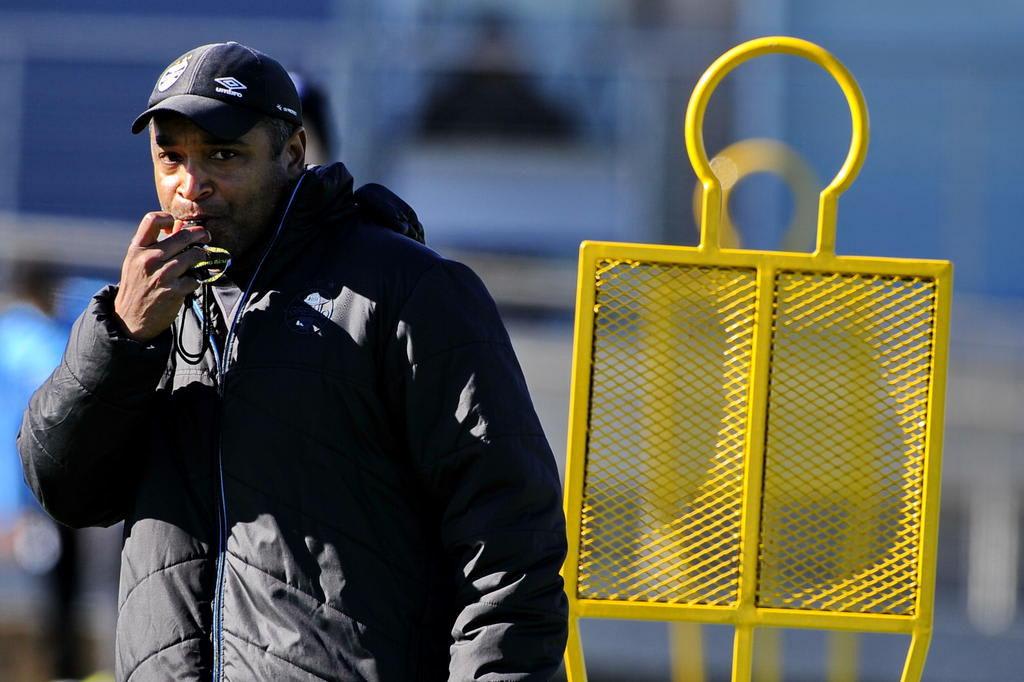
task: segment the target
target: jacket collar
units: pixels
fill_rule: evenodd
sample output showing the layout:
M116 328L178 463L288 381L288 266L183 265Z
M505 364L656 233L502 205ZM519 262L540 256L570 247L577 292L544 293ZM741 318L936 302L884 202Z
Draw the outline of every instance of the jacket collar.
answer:
M264 261L259 273L260 280L266 282L266 276L271 276L300 253L311 238L343 217L354 208L353 193L353 178L342 162L327 165L307 167L300 178L289 189L289 196L294 192L295 196L282 206L283 213L267 234L262 244L243 260L237 263L237 274L246 281L234 280L235 284L244 290L258 263ZM263 257L268 248L270 253Z
M353 198L353 178L343 163L334 163L326 165L307 167L303 174L302 181L290 211L284 217L285 223L283 236L289 232L304 231L314 228L339 216L352 206Z

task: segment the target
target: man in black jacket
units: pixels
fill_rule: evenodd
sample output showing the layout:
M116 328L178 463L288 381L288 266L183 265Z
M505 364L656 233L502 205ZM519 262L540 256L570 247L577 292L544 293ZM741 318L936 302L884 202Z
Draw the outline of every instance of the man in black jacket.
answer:
M76 323L61 364L32 397L18 440L26 478L43 507L58 521L75 527L125 521L117 634L117 677L122 680L440 680L547 680L557 667L566 637L566 607L559 570L566 549L557 473L505 330L480 280L461 264L445 260L402 232L415 235L415 214L379 190L352 193L352 178L342 165L304 168L304 136L295 88L278 62L234 42L197 47L165 69L133 131L149 130L160 211L144 216L124 259L120 283L100 292ZM234 258L222 280L202 285L205 243L228 250Z

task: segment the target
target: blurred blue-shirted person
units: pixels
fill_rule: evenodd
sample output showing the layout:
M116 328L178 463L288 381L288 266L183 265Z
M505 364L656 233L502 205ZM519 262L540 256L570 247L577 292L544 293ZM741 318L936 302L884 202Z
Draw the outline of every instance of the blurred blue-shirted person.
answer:
M57 319L57 294L62 280L52 265L36 262L20 262L13 266L9 289L13 299L0 310L0 470L0 557L44 579L50 601L44 608L42 625L48 641L52 675L57 678L77 678L82 676L81 659L76 643L74 604L79 589L80 575L77 559L77 536L73 530L54 523L40 510L24 482L16 444L16 438L25 408L35 387L45 380L61 361L68 334L68 323Z
M15 522L28 504L32 510L37 508L23 480L15 442L24 410L33 391L53 370L60 362L67 336L66 327L55 320L57 280L49 267L42 264L31 263L15 265L11 280L12 302L0 309L0 439L0 450L3 454L0 474L0 532L9 533Z

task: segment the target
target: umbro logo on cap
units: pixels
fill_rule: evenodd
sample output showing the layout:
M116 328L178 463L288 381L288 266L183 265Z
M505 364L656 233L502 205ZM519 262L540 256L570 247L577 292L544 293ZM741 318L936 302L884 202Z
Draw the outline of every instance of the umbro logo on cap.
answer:
M223 87L215 88L215 91L238 97L243 97L242 93L238 91L247 89L245 85L233 77L224 77L213 79Z

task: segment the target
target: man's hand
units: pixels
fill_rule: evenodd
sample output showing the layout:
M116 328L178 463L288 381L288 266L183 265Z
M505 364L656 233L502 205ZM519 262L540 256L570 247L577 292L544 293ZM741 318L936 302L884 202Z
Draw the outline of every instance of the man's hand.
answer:
M187 272L207 256L202 250L191 246L210 242L209 233L202 226L180 227L175 232L176 222L171 214L164 212L150 212L142 219L123 262L119 287L114 303L114 310L131 338L142 341L150 340L169 328L186 296L198 288L199 282ZM156 241L161 231L174 233L162 241Z

